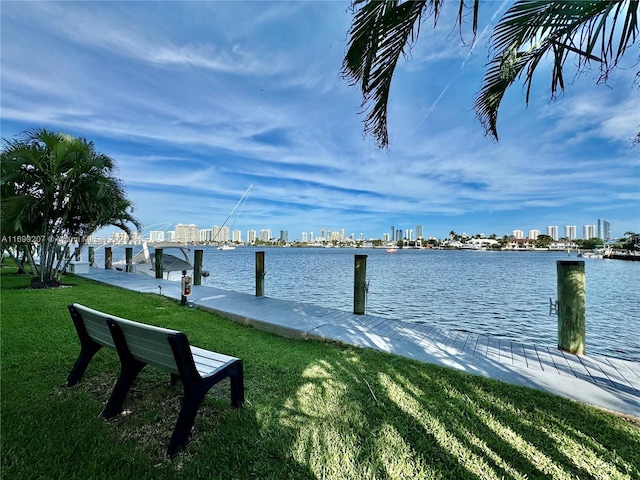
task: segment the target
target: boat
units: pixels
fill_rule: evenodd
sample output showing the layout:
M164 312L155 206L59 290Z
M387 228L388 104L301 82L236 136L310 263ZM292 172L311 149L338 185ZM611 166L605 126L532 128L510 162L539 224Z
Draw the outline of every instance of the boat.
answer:
M142 251L133 256L132 263L134 272L143 274L149 276L155 277L156 273L156 250L162 249L163 253L162 257L163 271L166 279L178 279L175 277L180 277L185 270L190 275L194 268L190 258L190 250L184 245L178 243L164 242L159 242L151 244L145 241L142 245ZM124 261L114 263L114 268L120 270L124 270L126 266Z
M387 248L386 251L386 253L396 253L397 251L397 249L395 248Z
M230 245L225 243L224 245L218 246L217 250L224 250L222 251L231 250L235 250L236 247L234 245Z

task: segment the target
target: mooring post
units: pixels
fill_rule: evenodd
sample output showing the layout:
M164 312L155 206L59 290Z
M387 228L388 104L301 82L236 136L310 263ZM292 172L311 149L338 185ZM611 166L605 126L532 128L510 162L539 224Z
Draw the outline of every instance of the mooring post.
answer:
M558 298L557 302L558 324L558 349L574 354L584 354L586 340L585 307L586 302L585 287L585 272L584 261L557 260L557 290Z
M264 297L264 288L265 266L265 251L255 251L255 278L256 292L256 296L260 297Z
M163 277L163 249L159 248L155 248L155 278L160 279L164 278Z
M90 247L92 246L88 247L88 258L90 266L93 267L95 266L95 247Z
M193 281L193 285L201 285L202 277L203 249L197 249L194 253L194 269L193 273L194 277Z
M366 263L367 255L355 255L354 270L354 314L361 315L365 313L366 293Z
M105 247L105 264L104 268L107 269L111 269L112 267L112 247Z
M125 250L125 257L126 261L125 272L130 274L133 270L133 264L132 260L133 256L133 247L126 247Z

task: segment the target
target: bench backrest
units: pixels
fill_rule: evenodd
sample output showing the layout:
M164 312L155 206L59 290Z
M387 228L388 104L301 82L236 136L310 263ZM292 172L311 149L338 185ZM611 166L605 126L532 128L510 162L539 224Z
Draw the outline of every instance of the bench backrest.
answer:
M102 345L116 348L106 321L109 318L119 325L124 335L129 350L135 359L168 371L175 374L179 374L173 352L168 340L169 336L178 335L178 331L145 324L103 313L74 303L74 306L82 316L89 335L93 340Z

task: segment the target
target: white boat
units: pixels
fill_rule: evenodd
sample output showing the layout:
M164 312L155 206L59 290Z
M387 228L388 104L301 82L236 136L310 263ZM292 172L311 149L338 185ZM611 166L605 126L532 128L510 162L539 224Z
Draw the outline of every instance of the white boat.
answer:
M225 243L217 248L217 250L224 250L222 251L231 250L235 250L236 247L232 245L227 244Z
M132 261L133 272L155 277L156 254L155 250L162 249L163 253L162 257L163 273L166 279L176 280L181 277L183 271L187 271L187 275L191 275L194 267L191 262L189 249L184 245L177 243L165 242L161 242L150 244L145 241L142 245L142 251L133 256ZM126 260L114 262L114 268L121 270L126 270Z

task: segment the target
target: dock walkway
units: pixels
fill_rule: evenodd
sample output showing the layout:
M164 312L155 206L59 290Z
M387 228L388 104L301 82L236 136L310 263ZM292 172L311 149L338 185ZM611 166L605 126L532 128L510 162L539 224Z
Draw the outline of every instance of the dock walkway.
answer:
M336 341L362 347L368 347L425 362L444 366L510 383L534 388L624 414L640 417L640 363L605 356L585 355L572 355L550 347L525 344L494 336L443 330L427 324L420 324L367 315L358 315L334 309L225 290L206 285L194 287L189 303L240 323L287 337ZM78 275L85 278L139 292L154 293L177 299L181 298L179 282L90 267L89 273Z

